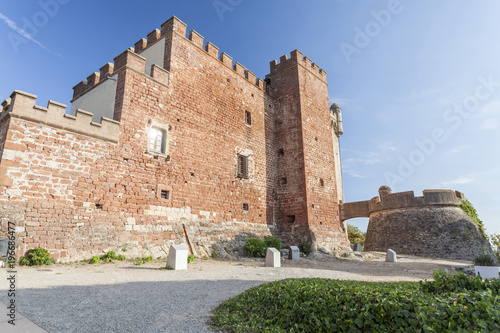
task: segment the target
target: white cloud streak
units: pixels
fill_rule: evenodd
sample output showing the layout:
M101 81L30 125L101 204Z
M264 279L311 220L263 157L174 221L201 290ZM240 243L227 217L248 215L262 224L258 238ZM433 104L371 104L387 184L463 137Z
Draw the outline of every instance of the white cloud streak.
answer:
M27 39L32 42L36 44L43 49L49 53L57 56L61 57L61 54L56 53L51 50L37 40L31 35L22 29L17 26L14 21L13 21L6 16L0 12L0 19L2 19L9 27L10 28L22 37Z

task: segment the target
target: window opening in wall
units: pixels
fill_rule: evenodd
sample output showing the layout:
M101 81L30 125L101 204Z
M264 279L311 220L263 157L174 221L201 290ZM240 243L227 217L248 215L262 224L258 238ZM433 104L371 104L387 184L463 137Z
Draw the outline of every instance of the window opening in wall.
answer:
M243 203L243 209L244 211L248 211L249 210L249 206L248 203Z
M249 111L245 111L245 122L247 125L251 125L251 113Z
M157 153L164 154L165 152L166 131L160 128L156 127L151 127L150 129L149 138L149 142L148 146L149 150L150 150Z
M166 190L161 190L161 197L162 199L166 199L169 200L170 198L170 191Z
M322 179L320 179L320 186L324 186L324 180Z
M280 157L284 156L284 149L282 148L280 149L279 149L278 153Z
M237 176L243 178L248 178L248 156L240 155L239 153L238 158L238 169Z
M290 215L286 216L286 222L289 223L295 223L295 215Z
M281 184L287 184L287 178L286 177L282 177L281 180Z
M103 205L101 204L96 204L95 207L97 210L102 210L103 209Z

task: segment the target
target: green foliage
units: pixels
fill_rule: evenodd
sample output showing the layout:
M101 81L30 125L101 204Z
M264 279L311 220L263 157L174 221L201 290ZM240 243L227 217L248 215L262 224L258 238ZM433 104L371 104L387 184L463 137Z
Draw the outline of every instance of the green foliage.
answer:
M245 243L244 250L247 255L252 257L256 257L261 256L261 257L265 256L265 245L263 241L261 239L257 238L248 238Z
M264 241L266 249L270 247L275 248L279 251L281 250L281 243L279 239L279 238L273 236L267 235L269 236L264 236Z
M110 251L105 254L106 255L101 256L101 260L104 262L112 262L117 259L115 252L111 251Z
M100 262L101 260L99 256L96 255L94 256L89 260L89 264L95 264Z
M488 235L486 234L483 222L479 219L476 209L473 206L468 200L462 200L462 205L461 203L460 207L478 226L485 237L487 239L488 239Z
M254 287L220 305L216 310L212 322L212 327L218 330L233 332L450 332L457 331L496 332L500 331L500 279L486 281L463 274L448 276L443 271L435 274L436 281L424 282L375 283L356 281L344 281L316 278L280 280Z
M190 263L194 262L195 258L196 258L195 255L191 254L189 254L187 258L187 262Z
M306 242L301 242L303 243L300 243L298 247L299 247L300 252L304 253L305 255L309 255L312 251L312 245L310 243Z
M244 248L245 254L252 257L265 257L266 253L268 247L273 247L277 249L277 250L281 250L281 244L279 238L275 237L269 235L264 237L264 241L258 238L247 238Z
M348 224L347 225L348 238L352 245L353 244L359 243L360 245L364 246L365 239L366 235L366 232L362 232L358 227Z
M215 259L216 257L217 259L217 255L214 251L211 255L211 257Z
M118 260L122 261L126 260L126 259L125 255L119 255L115 258Z
M153 256L151 254L150 256L144 257L139 257L135 258L135 265L137 265L139 266L145 263L149 262L153 260Z
M477 266L495 266L495 259L489 255L487 254L482 254L474 259L474 264Z
M20 259L20 265L30 266L47 265L53 264L57 261L56 260L50 258L50 254L47 249L37 247L32 249L28 250L25 256Z

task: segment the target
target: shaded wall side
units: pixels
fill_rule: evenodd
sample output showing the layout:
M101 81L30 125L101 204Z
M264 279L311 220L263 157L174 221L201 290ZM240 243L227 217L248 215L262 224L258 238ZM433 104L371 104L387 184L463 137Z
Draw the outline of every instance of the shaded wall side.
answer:
M333 129L331 125L328 92L328 87L324 78L319 78L303 66L299 65L300 101L304 157L305 165L305 176L307 196L307 207L309 226L315 236L317 245L332 250L339 250L348 246L348 240L340 220L339 203L336 174L336 169L341 167L336 165L334 150L335 143L332 136Z

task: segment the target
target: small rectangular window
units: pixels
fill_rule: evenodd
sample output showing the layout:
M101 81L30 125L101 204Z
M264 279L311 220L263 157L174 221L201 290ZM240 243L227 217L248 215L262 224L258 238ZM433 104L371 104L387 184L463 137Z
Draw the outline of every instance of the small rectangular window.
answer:
M295 215L290 215L286 216L286 222L289 223L295 223Z
M284 151L281 147L281 149L279 149L278 154L280 157L284 156Z
M251 125L251 113L249 111L245 111L245 121L247 125Z
M151 151L162 154L165 154L166 149L166 130L159 128L155 127L151 127L150 129L149 136L148 149Z
M320 179L320 186L322 186L323 188L324 184L324 180L322 179Z
M248 203L243 203L243 209L244 211L248 211L249 210L249 206Z
M166 190L161 190L161 198L164 199L169 200L170 196L170 192Z
M286 177L282 177L281 180L281 184L285 185L286 183L287 185L287 178Z
M248 156L240 155L238 155L238 165L237 176L243 178L248 178Z

